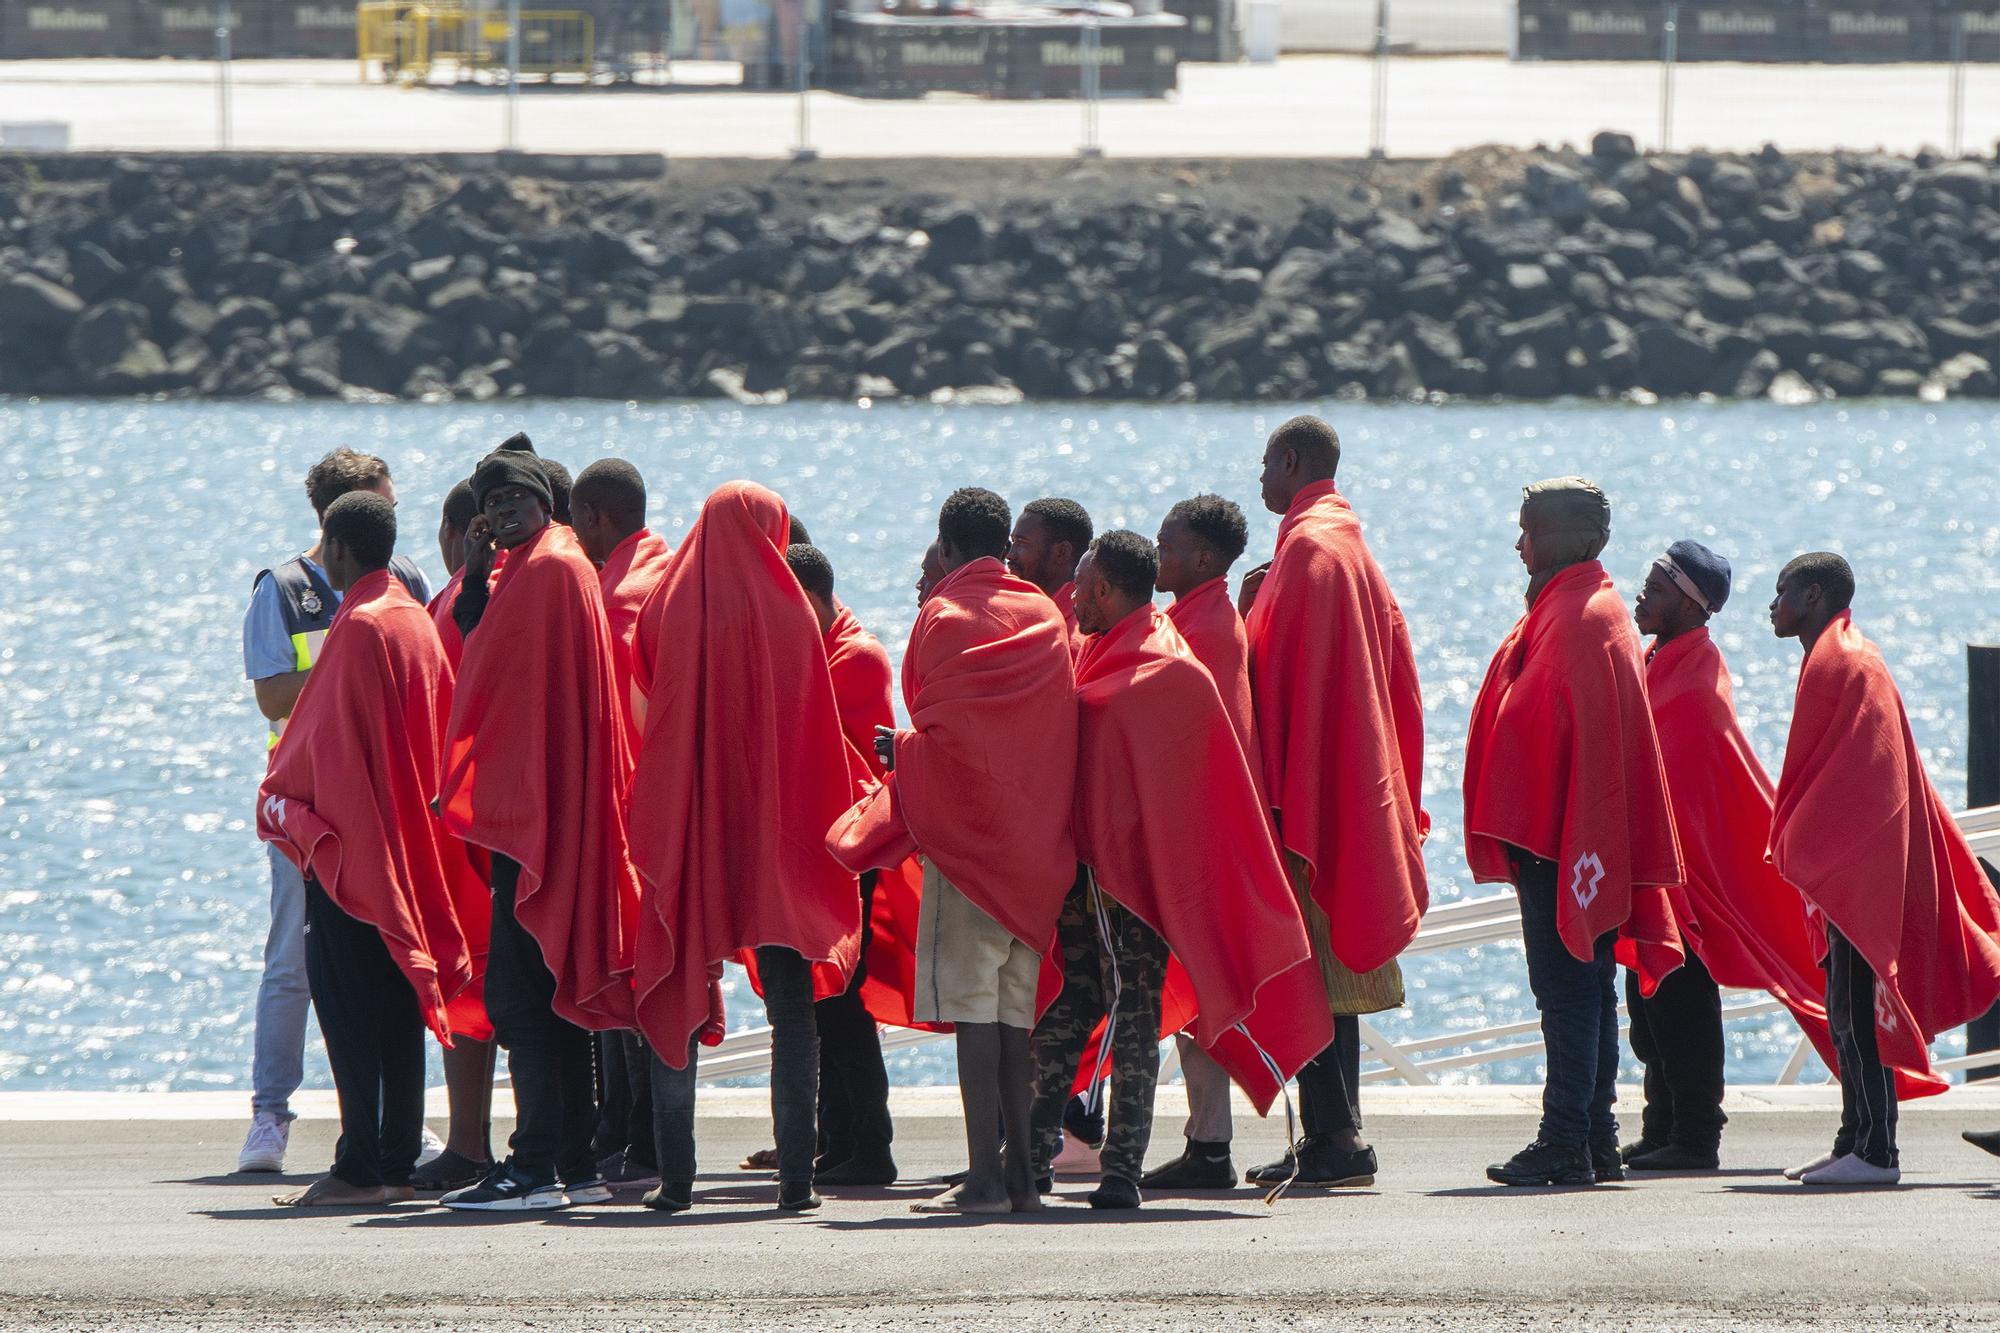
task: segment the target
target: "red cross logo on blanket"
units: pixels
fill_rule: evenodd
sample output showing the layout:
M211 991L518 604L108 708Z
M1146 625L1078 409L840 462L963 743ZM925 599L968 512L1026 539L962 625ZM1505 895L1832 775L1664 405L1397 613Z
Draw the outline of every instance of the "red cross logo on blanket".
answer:
M1588 909L1598 895L1600 886L1606 872L1600 857L1594 853L1586 853L1579 856L1573 866L1571 893L1581 908Z
M1874 1008L1877 1027L1880 1032L1887 1034L1897 1033L1899 1023L1885 985L1878 980L1874 996Z

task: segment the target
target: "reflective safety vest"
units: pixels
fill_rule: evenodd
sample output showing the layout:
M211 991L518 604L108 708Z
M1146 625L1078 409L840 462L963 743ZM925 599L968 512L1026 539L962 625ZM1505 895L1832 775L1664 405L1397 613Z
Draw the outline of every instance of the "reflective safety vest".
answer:
M308 564L301 555L275 568L260 570L253 582L253 589L267 577L275 581L284 622L294 654L294 672L310 671L337 611L340 599L317 567ZM419 567L407 557L396 556L391 559L390 570L421 602L425 579ZM276 747L287 719L272 720L267 748Z

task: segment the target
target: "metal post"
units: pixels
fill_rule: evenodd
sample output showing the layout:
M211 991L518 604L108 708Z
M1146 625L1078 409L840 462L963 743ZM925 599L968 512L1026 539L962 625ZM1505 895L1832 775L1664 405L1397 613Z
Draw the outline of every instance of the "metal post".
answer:
M1965 91L1965 67L1967 56L1967 23L1969 15L1962 12L1955 16L1951 45L1950 97L1948 142L1950 155L1955 158L1963 153L1964 99Z
M1386 156L1387 69L1388 51L1388 0L1377 0L1372 70L1373 85L1372 90L1370 144L1369 157L1374 160L1383 160Z
M1967 645L1968 696L1967 799L1971 810L2000 803L2000 646ZM1966 1024L1967 1053L2000 1050L2000 1006ZM1967 1069L1967 1081L2000 1077L2000 1064ZM1962 39L1964 29L1962 23L1958 31Z
M518 101L520 84L521 32L521 0L509 0L507 12L508 24L507 55L508 85L506 107L506 124L505 147L510 151L518 149Z
M1675 69L1677 58L1677 42L1679 3L1669 3L1666 8L1663 36L1662 72L1660 118L1660 152L1671 151Z
M227 152L232 143L231 73L231 6L228 0L221 0L217 8L216 42L217 46L218 148Z
M818 159L818 151L810 145L809 72L808 35L802 11L798 32L797 70L798 118L797 143L792 155L795 162L810 162Z
M1098 159L1104 156L1099 127L1100 67L1100 39L1099 16L1093 11L1085 16L1082 38L1082 65L1080 73L1083 97L1083 142L1079 150L1079 157L1087 159Z

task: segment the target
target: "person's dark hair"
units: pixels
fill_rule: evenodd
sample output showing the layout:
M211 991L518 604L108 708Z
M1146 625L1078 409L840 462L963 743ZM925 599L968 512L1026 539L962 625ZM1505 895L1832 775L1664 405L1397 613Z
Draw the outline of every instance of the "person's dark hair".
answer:
M374 488L390 478L390 471L385 461L378 457L358 452L344 446L324 455L308 472L305 479L305 488L315 511L323 520L329 506L337 499L351 492Z
M1225 567L1234 562L1247 546L1247 521L1240 507L1232 501L1214 494L1205 494L1178 502L1168 511L1167 519L1183 521L1196 538L1213 551Z
M644 480L638 469L627 460L607 457L590 463L576 479L569 495L571 506L585 502L602 511L621 526L642 525L646 519L647 495Z
M1337 472L1341 454L1340 442L1334 428L1324 420L1312 415L1298 415L1284 422L1271 434L1270 443L1297 452L1302 464L1312 471L1323 471L1330 477Z
M970 557L1004 557L1011 538L1012 516L1006 500L992 490L976 487L966 487L953 492L940 508L938 533L940 542Z
M1022 516L1032 515L1048 527L1054 542L1068 541L1079 555L1091 544L1094 528L1086 510L1077 502L1068 498L1049 497L1032 501L1023 507Z
M330 502L322 518L323 541L337 541L349 552L364 570L370 572L387 567L394 553L396 534L395 506L385 497L370 491L352 491Z
M554 521L567 525L571 522L571 503L574 483L571 475L565 466L552 459L538 456L538 460L547 477L553 502L551 515Z
M468 478L455 483L444 499L442 513L444 523L454 531L462 533L468 529L472 520L478 513L478 503Z
M1821 588L1824 606L1832 613L1848 609L1856 590L1855 578L1849 563L1838 553L1819 551L1801 554L1784 567L1780 578L1789 584L1796 581Z
M807 543L793 543L786 548L785 559L801 586L809 593L831 606L834 598L834 571L826 555L817 547Z
M789 527L788 544L793 545L812 545L812 538L805 524L797 516L788 514Z
M1102 534L1088 547L1095 569L1122 593L1143 600L1151 600L1158 572L1157 552L1153 543L1138 533L1118 528Z

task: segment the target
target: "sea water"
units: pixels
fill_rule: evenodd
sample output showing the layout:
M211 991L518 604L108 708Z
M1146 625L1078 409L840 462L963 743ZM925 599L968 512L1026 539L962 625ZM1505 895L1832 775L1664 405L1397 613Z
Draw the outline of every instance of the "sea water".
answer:
M1152 533L1173 501L1209 490L1235 498L1250 515L1251 542L1239 570L1268 556L1277 521L1257 503L1261 442L1288 411L1260 407L803 405L774 408L562 402L507 406L120 404L0 401L0 954L0 1086L9 1089L246 1089L268 902L267 859L254 834L253 796L264 765L264 728L242 670L241 619L256 572L311 546L316 532L301 480L312 460L339 444L383 455L394 471L405 551L442 580L435 537L440 499L481 454L518 428L576 473L596 457L626 457L646 475L653 528L676 543L715 484L747 477L778 489L835 563L839 595L899 658L916 608L912 585L941 500L956 486L978 483L1021 503L1048 494L1078 498L1098 525ZM1734 595L1714 626L1737 679L1737 705L1753 745L1774 773L1781 756L1800 650L1772 638L1764 612L1778 568L1800 550L1840 549L1857 570L1857 622L1882 648L1903 690L1931 777L1954 807L1964 799L1964 646L1997 633L1994 417L1981 404L1320 406L1345 443L1340 479L1409 618L1426 700L1427 858L1434 902L1478 893L1463 864L1459 787L1466 718L1491 651L1520 611L1525 575L1512 548L1522 483L1577 472L1600 482L1615 504L1607 565L1629 599L1654 555L1688 536L1722 551L1736 568ZM1374 1020L1392 1038L1441 1035L1534 1017L1518 942L1409 960L1409 1008ZM1733 1080L1774 1078L1798 1037L1782 1013L1735 1021L1728 1035ZM892 1055L899 1082L949 1081L945 1042ZM1535 1079L1535 1061L1456 1071L1459 1081ZM731 1027L762 1020L755 999L731 969ZM316 1035L306 1064L309 1085L329 1083Z

